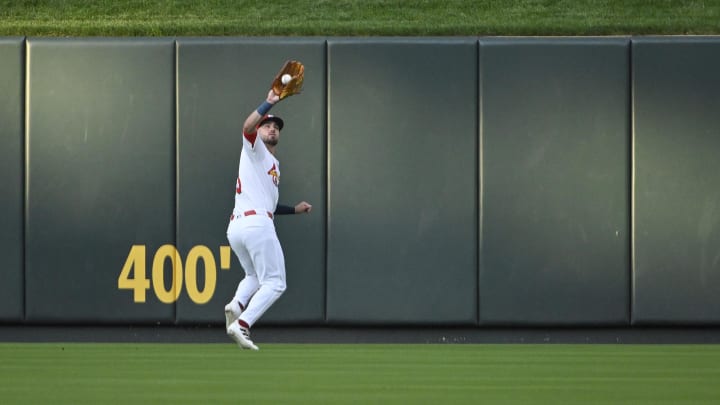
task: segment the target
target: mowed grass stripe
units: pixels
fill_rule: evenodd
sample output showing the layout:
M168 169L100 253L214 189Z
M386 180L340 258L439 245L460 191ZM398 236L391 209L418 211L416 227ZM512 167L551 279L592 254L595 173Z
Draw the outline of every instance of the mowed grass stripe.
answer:
M708 345L376 345L265 344L258 352L241 351L232 344L91 344L67 343L36 344L0 343L0 396L3 404L28 403L238 403L242 394L246 401L266 403L484 403L714 403L720 401L720 346Z
M551 1L523 0L490 1L474 0L285 0L263 1L209 0L200 2L188 0L160 0L156 1L134 0L115 1L105 0L45 0L23 1L0 0L0 35L9 36L240 36L271 36L275 35L302 36L385 36L542 35L587 35L716 34L720 32L720 0L673 1L669 0L555 0Z

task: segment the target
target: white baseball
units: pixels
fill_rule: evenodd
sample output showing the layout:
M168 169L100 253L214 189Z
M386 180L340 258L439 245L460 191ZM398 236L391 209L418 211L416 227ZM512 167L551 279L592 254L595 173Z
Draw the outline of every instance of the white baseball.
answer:
M292 76L288 74L283 74L281 78L281 81L283 85L287 84L292 78Z

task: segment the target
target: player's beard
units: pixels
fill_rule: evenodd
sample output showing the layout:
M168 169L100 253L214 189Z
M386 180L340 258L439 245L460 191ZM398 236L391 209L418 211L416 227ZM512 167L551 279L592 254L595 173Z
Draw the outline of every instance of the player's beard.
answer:
M279 138L279 134L277 133L272 134L268 133L263 133L265 134L261 134L261 138L265 145L269 146L274 147L278 144Z
M273 138L264 140L265 145L276 146L278 143L278 139L276 138Z

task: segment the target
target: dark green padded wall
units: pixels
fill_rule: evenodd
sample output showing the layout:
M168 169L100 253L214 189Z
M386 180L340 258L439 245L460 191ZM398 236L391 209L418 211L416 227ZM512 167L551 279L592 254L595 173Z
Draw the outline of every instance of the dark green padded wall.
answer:
M637 324L656 323L717 323L720 319L720 201L720 73L720 39L699 38L645 38L634 40L632 50L633 67L635 184L634 197L634 217L633 322Z
M286 120L278 149L281 173L280 201L289 206L305 199L314 206L310 215L278 216L275 222L285 255L288 287L286 292L262 319L261 323L284 322L320 322L324 321L325 267L324 251L325 229L325 41L317 39L178 39L179 170L178 211L178 246L185 253L199 245L207 245L213 252L217 266L217 284L211 300L204 305L198 305L184 292L178 304L177 318L180 323L223 321L223 307L232 297L244 273L236 257L232 253L230 270L220 270L219 246L229 246L226 235L229 217L233 209L235 184L242 142L241 135L244 120L265 98L276 73L287 59L298 59L306 65L305 84L302 94L285 99L270 111ZM206 279L201 272L202 286Z
M477 41L473 39L378 39L334 39L328 41L329 116L328 187L328 278L327 307L328 321L334 323L437 324L476 324L477 317Z
M481 324L623 324L629 321L629 42L626 38L610 39L484 39L480 41L482 167L481 222L480 319Z
M24 51L25 46L23 38L0 38L0 225L0 280L0 321L19 321L23 319L23 202L24 198L23 179L23 147Z
M0 322L55 323L222 323L222 309L243 274L234 255L229 270L219 269L239 157L241 121L263 100L273 75L285 59L298 58L308 66L305 93L287 100L272 110L287 120L279 151L282 173L281 201L289 205L305 199L316 207L309 216L279 217L276 222L288 265L288 291L268 313L262 323L354 324L577 325L718 324L720 304L715 287L720 280L720 181L717 155L720 123L720 40L716 38L471 38L319 38L46 39L0 38L0 239ZM144 303L133 303L133 291L118 290L118 278L133 244L145 247L146 278L152 278L154 256L165 243L178 250L185 267L189 251L207 245L217 266L217 288L206 305L188 299L187 278L174 302L161 304L151 284ZM159 269L165 284L171 278L168 260ZM205 276L199 263L198 285L202 288Z
M147 275L150 279L154 253L161 245L175 243L175 166L174 41L166 39L30 39L27 44L28 74L28 210L26 244L26 320L33 322L168 322L173 320L174 305L160 304L151 286L144 304L133 304L133 291L117 289L118 277L134 243L147 247Z

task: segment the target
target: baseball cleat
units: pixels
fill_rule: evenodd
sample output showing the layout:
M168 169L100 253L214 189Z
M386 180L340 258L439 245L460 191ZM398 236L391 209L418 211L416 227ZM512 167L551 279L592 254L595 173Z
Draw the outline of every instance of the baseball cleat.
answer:
M225 313L226 323L226 330L228 330L231 324L235 323L239 318L242 312L238 304L233 301L227 304L224 309Z
M259 350L259 348L254 344L250 338L250 333L248 329L240 326L238 322L233 322L227 330L227 334L237 343L239 347L244 349Z

